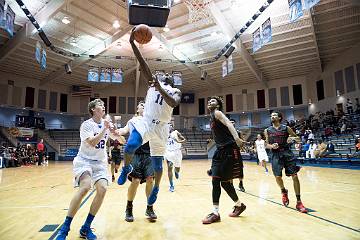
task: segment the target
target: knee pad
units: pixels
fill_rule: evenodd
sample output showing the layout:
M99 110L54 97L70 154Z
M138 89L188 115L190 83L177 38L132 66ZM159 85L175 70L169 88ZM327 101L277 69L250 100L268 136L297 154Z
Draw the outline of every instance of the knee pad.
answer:
M128 154L134 154L137 148L139 148L142 144L142 138L139 132L135 129L134 128L130 135L127 143L125 147L124 152Z
M162 167L163 157L161 156L152 156L151 158L153 167L155 172L159 172L162 171Z

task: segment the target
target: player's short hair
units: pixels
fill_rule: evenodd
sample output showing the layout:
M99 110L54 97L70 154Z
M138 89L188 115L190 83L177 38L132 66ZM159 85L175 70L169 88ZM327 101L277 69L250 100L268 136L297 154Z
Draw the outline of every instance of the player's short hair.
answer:
M96 106L97 105L104 105L104 102L100 99L96 98L98 99L94 99L94 100L89 102L88 106L88 110L90 115L93 116L93 110Z
M276 113L280 119L280 123L283 119L282 113L277 111L274 111L270 114Z
M220 111L224 110L223 109L223 107L224 103L222 98L218 96L213 96L209 99L213 99L217 100L219 106L218 109Z

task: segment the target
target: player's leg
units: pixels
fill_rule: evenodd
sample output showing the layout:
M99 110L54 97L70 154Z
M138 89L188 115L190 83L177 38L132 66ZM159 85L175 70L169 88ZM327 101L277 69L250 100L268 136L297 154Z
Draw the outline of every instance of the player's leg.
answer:
M163 172L163 157L165 154L167 139L168 134L169 130L168 124L162 125L164 126L158 125L156 126L155 133L149 141L151 160L154 171L155 181L153 189L148 199L148 205L153 205L156 201Z
M180 174L180 170L182 162L182 158L183 158L181 150L180 150L176 151L176 152L174 164L175 169L174 170L175 178L178 179L179 179Z
M126 181L128 175L132 170L133 169L130 163L131 163L132 160L135 152L137 148L138 148L142 145L143 139L141 134L134 128L131 132L124 150L124 165L121 171L117 182L118 182L119 185L123 185Z
M152 192L154 184L154 171L150 155L147 154L142 156L144 157L143 161L143 174L145 178L146 182L145 192L147 199L148 200ZM151 222L152 222L156 221L157 217L157 216L155 213L152 205L147 204L147 206L145 214Z
M111 168L112 182L116 181L115 180L115 174L114 176L115 172L115 163L112 157L111 164Z
M56 240L61 240L65 239L68 234L72 220L79 208L82 200L91 188L91 179L90 172L86 171L84 167L85 172L79 174L75 181L76 181L76 185L80 186L79 187L78 191L75 193L70 203L66 218L59 231L56 237ZM75 172L75 167L74 170Z
M80 236L87 239L97 239L96 235L92 232L91 228L91 224L94 218L101 206L103 202L107 189L110 179L108 179L109 175L107 163L100 161L91 161L92 173L92 181L94 182L94 186L96 190L96 194L91 204L89 213L83 225L80 230Z
M288 206L289 202L288 194L288 190L285 188L282 177L282 171L284 167L284 164L282 159L280 159L280 153L273 153L269 156L272 158L272 170L276 180L277 185L278 185L281 190L282 196L282 201L284 205L284 206Z
M138 178L132 178L131 181L131 183L128 189L127 198L127 204L125 214L126 214L125 219L128 222L132 222L134 221L133 212L133 201L136 195L137 189L140 183L140 179Z
M244 204L240 201L233 185L230 181L222 181L221 184L221 186L227 193L234 202L234 206L233 211L228 215L231 217L238 217L246 208L245 204Z
M213 177L212 180L212 196L213 208L213 212L207 215L202 221L203 224L210 224L215 222L219 222L221 219L220 220L219 207L219 203L221 192L220 178L216 177Z
M166 159L168 170L168 177L170 186L169 189L170 192L174 192L173 174L173 163L167 159Z
M297 200L296 209L301 212L303 213L307 213L307 209L304 206L301 200L300 187L300 182L297 173L298 172L300 171L300 167L296 165L296 161L295 160L291 158L288 158L284 160L285 164L285 173L287 176L291 176L293 181L293 185Z

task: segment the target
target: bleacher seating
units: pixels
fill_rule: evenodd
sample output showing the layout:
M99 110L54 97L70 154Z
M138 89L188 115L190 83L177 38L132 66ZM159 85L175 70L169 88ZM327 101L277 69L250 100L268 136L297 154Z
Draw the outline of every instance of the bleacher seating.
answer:
M80 141L79 130L50 130L49 133L50 137L54 140L59 144L60 144L60 151L59 155L65 157L66 155L67 149L75 149L80 147Z

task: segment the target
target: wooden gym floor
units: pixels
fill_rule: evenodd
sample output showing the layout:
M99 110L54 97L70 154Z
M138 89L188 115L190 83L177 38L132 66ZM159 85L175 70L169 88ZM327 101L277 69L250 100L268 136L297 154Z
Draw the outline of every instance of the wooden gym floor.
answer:
M240 198L248 207L240 218L231 218L226 215L232 210L232 202L223 190L220 203L221 222L209 225L202 225L201 220L212 210L211 195L211 182L205 171L211 166L209 160L201 161L184 161L180 179L175 182L175 192L169 192L167 175L163 175L163 180L155 210L159 218L156 223L149 223L144 216L146 205L144 185L140 185L134 204L134 223L124 222L124 215L128 183L124 186L112 184L109 188L103 204L92 225L99 239L218 239L278 239L290 240L309 239L313 240L322 239L360 239L360 171L317 167L304 167L299 173L304 205L311 210L309 214L301 214L295 210L295 197L290 177L285 179L285 184L289 191L290 203L289 208L282 206L280 192L271 173L266 175L262 168L253 163L245 162L245 176L244 185L247 193L237 192ZM46 167L33 166L0 170L0 239L53 239L66 214L66 210L74 192L72 185L72 162L51 164ZM73 221L68 239L79 239L78 231L87 215L90 205L95 193L90 191ZM235 185L239 184L237 179Z

